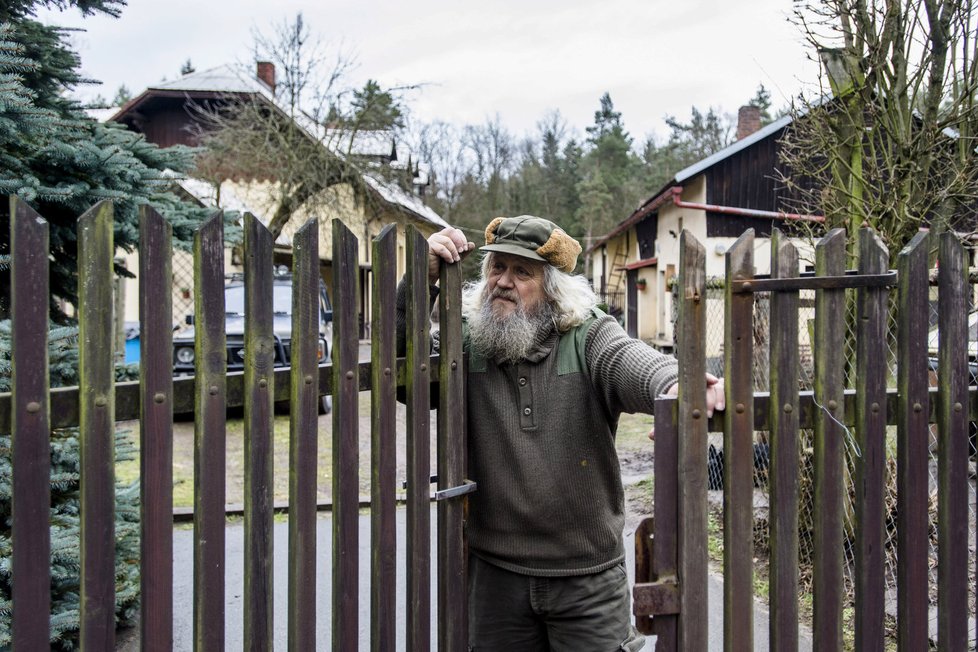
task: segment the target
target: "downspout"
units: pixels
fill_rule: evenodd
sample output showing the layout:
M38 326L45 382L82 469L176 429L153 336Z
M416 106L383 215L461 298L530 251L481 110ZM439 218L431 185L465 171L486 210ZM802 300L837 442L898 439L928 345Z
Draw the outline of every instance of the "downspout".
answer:
M795 221L807 221L824 223L826 217L819 215L810 215L734 207L691 202L680 200L683 189L680 185L670 188L672 195L672 202L676 207L702 210L711 212L761 218Z
M607 291L608 269L607 260L607 246L602 244L602 271L600 287L600 291L602 295L605 295Z

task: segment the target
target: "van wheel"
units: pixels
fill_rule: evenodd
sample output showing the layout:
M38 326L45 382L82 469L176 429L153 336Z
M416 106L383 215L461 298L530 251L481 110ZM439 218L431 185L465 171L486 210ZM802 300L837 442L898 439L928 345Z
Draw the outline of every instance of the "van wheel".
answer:
M330 414L332 410L332 398L329 394L324 396L320 397L319 404L318 406L320 415Z

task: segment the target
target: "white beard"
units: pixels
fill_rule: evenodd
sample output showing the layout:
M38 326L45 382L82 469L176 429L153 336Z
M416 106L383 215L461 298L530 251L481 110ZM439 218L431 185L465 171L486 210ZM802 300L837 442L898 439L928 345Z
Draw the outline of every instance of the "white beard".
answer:
M532 313L528 313L517 293L497 290L490 295L486 296L479 311L468 318L470 341L473 348L489 358L514 364L525 359L536 343L537 337L543 327L550 325L553 321L552 308L546 301L541 301ZM512 298L516 301L516 307L509 315L503 316L497 315L493 308L493 300L497 295Z

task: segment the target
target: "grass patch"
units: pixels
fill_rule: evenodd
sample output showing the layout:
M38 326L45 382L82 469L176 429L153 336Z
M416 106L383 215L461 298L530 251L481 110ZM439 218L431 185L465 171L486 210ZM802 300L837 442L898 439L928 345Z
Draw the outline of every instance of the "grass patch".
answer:
M646 448L651 451L652 443L648 438L648 434L654 423L654 419L651 415L641 414L622 414L619 420L616 439L617 448L627 448L631 449Z

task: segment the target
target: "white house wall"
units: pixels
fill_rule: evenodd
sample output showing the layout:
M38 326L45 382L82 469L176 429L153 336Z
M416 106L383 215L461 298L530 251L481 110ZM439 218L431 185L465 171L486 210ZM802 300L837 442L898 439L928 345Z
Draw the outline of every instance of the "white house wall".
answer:
M737 238L731 237L707 237L707 218L704 210L677 207L671 203L660 208L658 215L658 227L656 245L657 266L655 284L655 299L646 296L648 291L639 294L640 307L642 303L656 303L655 310L639 309L641 315L653 315L654 325L650 325L657 333L654 339L661 344L666 344L674 341L672 292L667 288L670 275L680 271L680 233L684 229L690 232L705 248L707 279L723 277L726 269L725 254ZM755 238L754 262L757 274L768 274L770 270L770 238ZM701 176L685 186L682 199L689 202L706 203L705 178ZM804 239L792 239L799 252L799 272L813 259L813 245ZM707 306L708 315L723 315L722 299L710 299L711 304L716 302L720 303ZM648 337L649 328L641 328L639 337ZM707 355L719 355L720 351L707 351ZM648 278L648 286L653 288L653 280ZM713 219L724 219L720 216Z
M671 203L660 207L658 214L658 225L656 241L656 254L658 259L656 284L657 304L655 314L656 341L662 344L674 342L672 293L668 286L672 277L680 271L680 235L684 229L700 242L706 244L706 212L701 210L678 207ZM700 175L684 186L681 199L690 202L705 203L706 196L705 179ZM708 261L707 276L711 276L711 269ZM719 274L723 273L722 264Z

